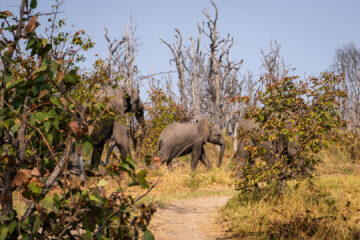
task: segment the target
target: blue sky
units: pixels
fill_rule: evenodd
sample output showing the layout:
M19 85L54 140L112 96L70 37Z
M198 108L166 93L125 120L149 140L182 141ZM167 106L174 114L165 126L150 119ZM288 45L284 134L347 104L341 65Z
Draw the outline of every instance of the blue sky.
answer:
M243 74L248 70L256 75L260 74L261 56L260 49L269 50L270 39L275 40L282 46L281 53L286 63L298 68L295 73L301 76L317 75L328 68L332 61L337 47L353 42L356 46L360 46L360 1L356 0L255 0L216 0L219 10L219 17L218 30L223 37L229 32L235 39L236 43L231 56L235 60L244 59L242 70ZM107 26L110 32L110 36L119 37L131 14L137 26L136 34L139 44L139 53L137 59L137 65L143 75L169 70L170 50L158 40L162 38L168 41L172 41L174 34L174 28L178 28L186 39L189 34L195 35L197 31L196 23L205 20L202 11L205 7L212 13L212 8L209 0L105 0L101 1L89 0L67 0L64 7L64 16L69 26L73 24L78 28L84 29L97 43L95 48L87 56L88 60L86 64L90 66L95 58L95 53L106 57L106 44L104 38L104 26ZM14 5L18 5L20 1L10 0L1 0L0 9L7 9L15 11ZM39 7L43 12L49 5L49 0L38 0Z

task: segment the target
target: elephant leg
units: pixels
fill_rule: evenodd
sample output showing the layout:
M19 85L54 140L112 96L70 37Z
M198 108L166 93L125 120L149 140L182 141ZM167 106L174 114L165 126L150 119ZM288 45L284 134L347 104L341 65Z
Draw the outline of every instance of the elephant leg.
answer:
M191 168L192 171L195 171L199 160L201 159L201 156L204 152L203 147L203 143L201 142L202 143L195 144L192 151Z
M129 139L127 135L126 126L119 121L116 121L114 124L113 135L115 142L119 149L121 155L121 159L124 161L126 159L127 155L130 155L131 156L129 144Z
M235 157L236 165L236 176L239 177L243 177L245 173L244 172L243 170L244 168L247 164L251 164L251 154L243 148L248 145L247 144L243 142L240 142L237 150L234 157Z
M101 157L105 143L106 142L103 142L94 146L93 151L91 162L91 167L97 167L99 164L101 160Z
M212 166L210 162L206 156L205 152L203 152L203 154L201 156L200 160L209 170L212 169Z
M116 145L117 144L115 144L112 142L111 142L106 155L106 160L105 165L108 165L110 156L113 150Z

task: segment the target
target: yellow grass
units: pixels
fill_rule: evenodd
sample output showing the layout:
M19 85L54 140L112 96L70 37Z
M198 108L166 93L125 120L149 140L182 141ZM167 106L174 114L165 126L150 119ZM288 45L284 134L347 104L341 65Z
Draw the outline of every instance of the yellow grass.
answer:
M288 185L285 194L279 197L269 194L263 196L259 199L253 199L250 194L239 196L238 194L227 203L223 210L223 216L230 222L232 231L237 238L246 239L360 239L360 164L351 162L346 153L334 146L328 150L323 150L319 155L324 162L317 169L318 176L314 180L314 188L305 182L292 181Z

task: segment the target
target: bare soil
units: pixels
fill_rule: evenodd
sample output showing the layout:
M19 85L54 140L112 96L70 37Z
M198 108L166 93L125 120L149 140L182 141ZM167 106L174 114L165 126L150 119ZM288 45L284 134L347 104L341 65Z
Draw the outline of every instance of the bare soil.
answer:
M212 197L178 200L159 206L151 222L150 228L154 235L156 240L174 240L178 239L185 240L191 239L198 240L223 239L230 239L225 223L220 221L218 217L218 210L225 205L230 196L212 196Z

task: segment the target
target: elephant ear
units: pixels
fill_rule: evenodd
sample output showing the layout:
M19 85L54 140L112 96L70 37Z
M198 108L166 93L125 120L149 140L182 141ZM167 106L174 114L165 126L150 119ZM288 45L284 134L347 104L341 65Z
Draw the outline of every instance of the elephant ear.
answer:
M210 134L211 129L211 125L207 118L203 118L197 123L198 125L198 132L199 134L203 139L206 143L208 140L208 138Z

